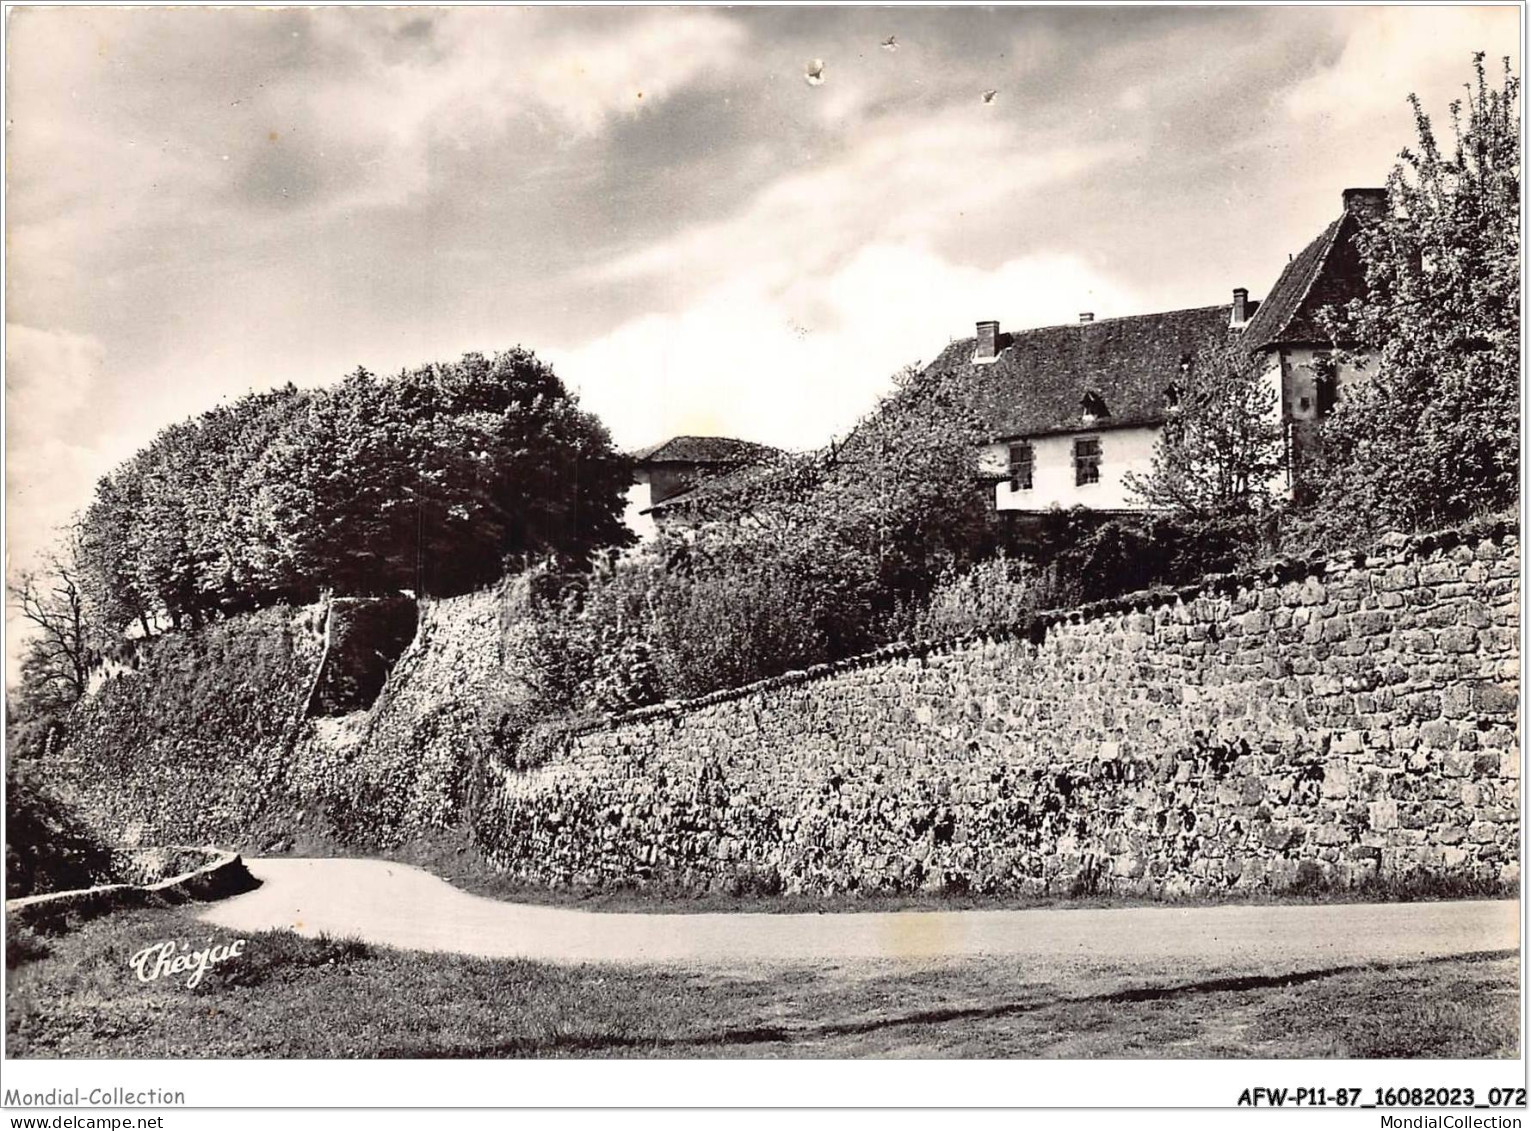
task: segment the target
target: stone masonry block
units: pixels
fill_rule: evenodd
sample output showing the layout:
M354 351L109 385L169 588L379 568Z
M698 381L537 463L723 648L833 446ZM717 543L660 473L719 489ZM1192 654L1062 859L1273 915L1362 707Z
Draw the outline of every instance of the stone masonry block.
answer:
M1331 763L1325 767L1322 785L1322 795L1327 798L1343 798L1349 795L1351 787L1351 776L1348 767L1341 763Z
M1484 684L1472 689L1471 698L1473 706L1480 714L1497 715L1514 715L1518 708L1518 693L1515 688L1496 684Z
M1479 633L1472 628L1462 624L1441 630L1437 637L1437 643L1442 651L1450 653L1464 653L1474 651L1479 647Z

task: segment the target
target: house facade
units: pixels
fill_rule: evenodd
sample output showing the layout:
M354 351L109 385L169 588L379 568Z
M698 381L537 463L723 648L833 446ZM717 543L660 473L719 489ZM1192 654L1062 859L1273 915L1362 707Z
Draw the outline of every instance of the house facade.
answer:
M624 520L643 542L654 537L670 512L706 483L718 477L768 460L779 453L769 446L726 437L678 436L631 453L634 481L627 494Z
M1385 189L1348 189L1342 195L1342 213L1288 264L1263 302L1251 299L1246 288L1235 288L1228 304L1101 320L1086 312L1075 324L1004 333L997 321L979 322L973 338L955 342L931 365L966 389L990 437L979 453L980 476L992 486L994 507L1001 512L1037 513L1078 506L1109 513L1144 509L1128 487L1129 476L1148 477L1156 444L1191 367L1218 337L1235 332L1276 394L1294 471L1312 451L1321 419L1366 366L1337 357L1350 343L1330 340L1320 312L1365 294L1364 273L1355 238L1365 213L1385 207Z
M1084 314L1078 324L1005 334L993 322L981 327L974 341L955 344L937 363L968 367L970 392L990 439L979 455L979 475L992 484L996 510L1034 513L1077 506L1108 512L1140 509L1128 487L1129 474L1148 475L1157 438L1191 367L1210 342L1227 331L1235 306L1231 304L1103 320Z

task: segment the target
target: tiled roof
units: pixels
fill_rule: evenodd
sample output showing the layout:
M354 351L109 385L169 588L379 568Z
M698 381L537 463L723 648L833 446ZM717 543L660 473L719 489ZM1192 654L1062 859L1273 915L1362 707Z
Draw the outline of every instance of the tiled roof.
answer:
M928 377L948 377L965 394L992 439L1161 423L1165 418L1167 388L1184 372L1182 366L1227 334L1232 310L1229 304L1043 328L1002 335L999 359L988 364L973 364L974 338L955 342L927 370ZM1106 412L1087 424L1083 419L1083 401L1092 394L1104 402Z
M668 464L714 464L737 465L757 462L777 454L777 449L765 445L726 437L704 436L678 436L631 453L632 460L639 465Z
M682 491L654 503L642 513L665 514L679 512L705 512L708 507L715 505L718 499L727 497L778 466L775 458L767 458L756 463L724 469L702 477ZM772 457L778 457L783 454L772 449Z
M1354 240L1360 225L1355 213L1346 210L1287 264L1278 280L1245 330L1245 340L1251 351L1284 344L1327 344L1331 337L1323 329L1318 314L1327 306L1343 307L1345 303L1366 293L1363 261Z

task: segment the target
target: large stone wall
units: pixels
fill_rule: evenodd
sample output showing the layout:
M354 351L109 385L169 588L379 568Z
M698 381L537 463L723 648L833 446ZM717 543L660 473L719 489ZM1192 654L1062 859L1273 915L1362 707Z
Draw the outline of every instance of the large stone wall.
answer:
M1390 540L1370 554L1325 562L1287 562L1248 576L1214 579L1173 594L1143 595L944 645L901 648L681 704L643 710L572 738L560 757L534 771L501 770L476 822L492 860L515 875L545 884L656 883L830 892L934 888L1072 894L1102 891L1167 894L1444 880L1482 887L1518 885L1518 531L1502 526L1467 534Z
M506 644L506 595L497 589L421 603L417 633L398 658L369 708L338 717L309 719L298 734L287 773L288 785L308 813L322 813L323 824L343 841L361 847L398 844L427 831L455 827L465 819L478 764L493 739L496 707L525 694L519 657Z
M112 843L213 843L276 852L317 839L347 843L361 851L463 823L477 763L495 737L496 707L525 695L522 660L509 645L506 595L498 589L421 602L417 626L413 602L338 600L297 609L273 608L155 641L138 670L123 669L102 680L71 714L46 761L48 779L86 820Z
M281 808L287 795L292 742L322 652L324 607L317 605L302 608L274 607L204 627L201 631L168 634L142 650L137 667L120 669L104 679L71 711L43 759L44 776L60 797L109 843L140 844L239 843L269 810Z

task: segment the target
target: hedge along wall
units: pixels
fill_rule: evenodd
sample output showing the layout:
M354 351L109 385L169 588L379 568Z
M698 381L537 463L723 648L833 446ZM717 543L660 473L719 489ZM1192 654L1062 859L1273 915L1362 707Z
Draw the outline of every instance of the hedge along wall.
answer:
M925 648L901 648L677 705L643 710L573 738L559 759L532 772L502 771L477 825L494 861L513 874L550 885L664 881L688 888L753 886L817 892L933 888L1056 893L1099 891L1168 894L1355 884L1423 872L1484 885L1518 883L1518 550L1514 528L1386 542L1370 555L1319 563L1289 562L1250 576L1215 578L1171 595L1146 595L1043 618L1027 627Z

